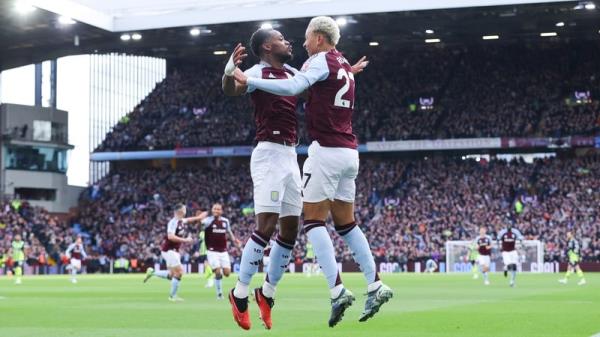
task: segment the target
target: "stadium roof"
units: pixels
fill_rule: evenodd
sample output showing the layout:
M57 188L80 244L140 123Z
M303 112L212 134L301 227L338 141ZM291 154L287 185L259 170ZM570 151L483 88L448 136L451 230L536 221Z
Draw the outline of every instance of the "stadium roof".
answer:
M556 32L559 40L585 39L598 42L600 38L600 9L589 10L582 7L579 1L553 3L480 7L343 15L347 23L342 29L342 50L367 49L370 42L379 42L378 48L409 48L426 46L425 39L440 39L443 44L461 44L484 43L482 35L498 35L500 40L492 43L499 43L515 41L547 41L539 34ZM141 33L141 40L121 41L122 32L112 32L81 22L69 25L55 13L39 9L27 14L19 14L14 10L15 0L0 1L0 51L0 70L74 54L114 52L161 57L169 59L192 59L222 57L213 55L215 51L230 50L235 42L247 42L251 33L267 20L232 23L187 25L169 28L142 30L128 30L126 34ZM308 17L280 19L270 11L268 22L292 41L296 50L300 50ZM158 1L148 1L148 10L152 9ZM197 27L198 36L192 36L189 31ZM170 1L181 6L191 1ZM220 0L226 5L240 0ZM113 0L103 0L107 3L120 3ZM61 2L62 0L47 1L47 3ZM82 4L96 1L82 0ZM196 2L216 3L212 0ZM405 1L385 1L391 3ZM432 29L431 35L425 32ZM308 2L321 0L303 0ZM139 4L143 1L132 1ZM255 1L264 3L269 1Z
M33 5L112 32L153 29L197 25L308 17L323 15L341 15L455 8L561 2L554 0L423 0L417 1L363 0L196 0L53 0L30 0Z

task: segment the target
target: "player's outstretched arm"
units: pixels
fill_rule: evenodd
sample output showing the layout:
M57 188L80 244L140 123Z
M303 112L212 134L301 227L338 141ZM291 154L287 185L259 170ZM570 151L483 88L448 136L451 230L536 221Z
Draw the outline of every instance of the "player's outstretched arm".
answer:
M241 43L238 43L228 61L226 65L222 79L222 88L226 96L240 96L247 92L247 85L237 82L233 76L236 69L243 61L247 56L246 50Z
M329 74L329 70L325 57L325 53L322 53L311 59L310 63L305 71L296 73L295 76L289 79L266 79L250 77L240 71L234 71L234 78L239 82L275 95L284 96L296 96L307 90L310 86L319 81L325 80Z
M258 89L268 92L275 95L284 96L296 96L308 89L311 85L315 83L318 79L307 71L306 73L300 73L289 79L268 79L250 78L240 71L236 71L234 74L236 81L240 82L240 83L252 85Z
M208 215L208 213L209 212L205 211L200 213L196 216L192 217L184 218L183 221L187 223L190 222L201 221L205 219Z

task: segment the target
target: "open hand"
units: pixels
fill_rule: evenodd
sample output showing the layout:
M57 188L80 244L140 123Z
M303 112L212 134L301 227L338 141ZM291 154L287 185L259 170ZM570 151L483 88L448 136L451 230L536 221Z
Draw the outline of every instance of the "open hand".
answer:
M238 67L248 55L246 51L246 48L240 43L238 43L233 52L232 55L233 62L236 67Z
M356 75L357 74L361 72L366 68L369 63L365 55L361 59L352 66L352 73Z

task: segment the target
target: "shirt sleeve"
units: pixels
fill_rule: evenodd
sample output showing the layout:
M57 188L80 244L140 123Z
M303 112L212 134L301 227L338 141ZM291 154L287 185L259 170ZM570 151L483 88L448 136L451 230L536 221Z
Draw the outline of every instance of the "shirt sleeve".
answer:
M231 229L230 221L227 218L226 223L226 229L229 234L233 236L233 233Z
M520 231L521 230L515 229L514 230L515 234L517 237L517 239L522 241L523 239L524 241L524 237Z
M316 82L324 80L329 76L329 69L325 57L325 52L323 52L318 54L308 61L309 63L305 71L298 72L292 79L282 79L278 80L268 79L248 78L248 87L253 86L258 89L277 95L284 96L295 96L303 92Z
M498 234L497 239L496 237L497 241L501 241L503 236L506 232L505 228L504 230L503 228Z
M86 259L87 258L87 254L83 246L81 248L81 254L83 259Z
M298 74L300 71L297 69L293 67L286 64L284 64L284 66L287 70L291 71L294 75Z
M252 78L256 78L260 79L262 74L261 68L263 68L259 65L255 65L243 72L249 79ZM256 87L250 84L250 81L248 81L246 93L251 93L256 90Z
M168 223L167 232L169 234L175 234L177 228L178 220L173 219Z
M213 217L211 216L208 217L201 221L202 225L202 228L205 229L211 225L213 221Z
M65 255L67 255L67 257L70 257L71 255L71 251L73 250L74 246L72 243L67 249Z

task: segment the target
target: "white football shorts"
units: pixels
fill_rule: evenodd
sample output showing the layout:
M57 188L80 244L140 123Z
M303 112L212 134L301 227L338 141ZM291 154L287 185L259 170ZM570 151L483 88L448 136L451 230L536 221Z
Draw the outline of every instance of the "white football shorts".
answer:
M221 252L207 251L207 260L209 264L212 269L220 268L227 269L231 269L231 264L230 257L228 253L229 252Z
M278 213L280 217L293 216L300 216L302 210L301 179L295 147L287 146L270 142L262 141L257 144L252 153L250 163L251 175L254 187L254 195L255 213Z
M359 171L359 158L358 151L354 149L322 147L318 142L313 141L308 150L308 157L305 162L303 168L303 197L305 202L319 202L325 200L340 200L346 202L354 202L356 190L355 181Z

